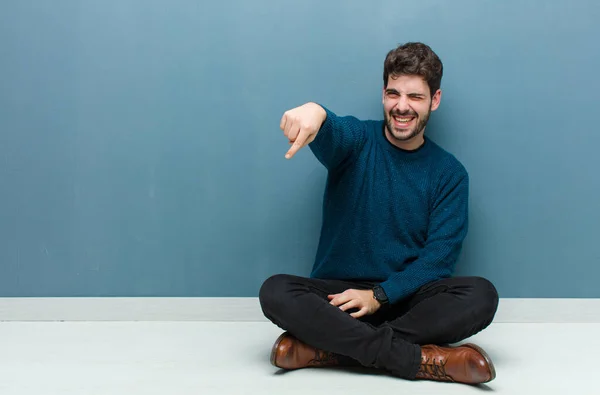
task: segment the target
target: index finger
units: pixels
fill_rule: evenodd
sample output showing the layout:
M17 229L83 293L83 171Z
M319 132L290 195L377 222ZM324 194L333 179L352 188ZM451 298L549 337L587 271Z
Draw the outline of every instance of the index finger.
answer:
M353 300L352 298L347 295L341 294L340 295L333 298L329 303L335 306L339 306Z
M303 147L308 138L309 134L307 130L305 129L301 129L293 144L288 151L285 156L286 159L289 159L293 157L299 149Z

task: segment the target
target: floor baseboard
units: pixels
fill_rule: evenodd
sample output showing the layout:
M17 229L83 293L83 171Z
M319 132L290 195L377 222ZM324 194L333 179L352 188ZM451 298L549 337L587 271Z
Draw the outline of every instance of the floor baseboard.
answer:
M262 312L257 298L202 298L155 298L151 297L111 298L0 298L0 321L230 321L263 322L267 321ZM541 299L503 298L500 302L494 323L600 323L600 299Z

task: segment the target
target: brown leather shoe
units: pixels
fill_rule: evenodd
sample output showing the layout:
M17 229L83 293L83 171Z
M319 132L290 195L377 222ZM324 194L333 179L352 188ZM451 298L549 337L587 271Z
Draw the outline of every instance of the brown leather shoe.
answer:
M456 382L468 384L477 384L489 382L495 378L496 374L495 369L491 360L484 350L473 344L465 344L457 347L443 347L432 345L426 345L421 347L422 353L421 365L416 377L418 379L423 379L441 381Z
M277 339L273 346L270 359L272 365L280 368L289 370L310 367L317 367L338 365L338 359L335 354L314 348L302 342L287 332L285 332Z

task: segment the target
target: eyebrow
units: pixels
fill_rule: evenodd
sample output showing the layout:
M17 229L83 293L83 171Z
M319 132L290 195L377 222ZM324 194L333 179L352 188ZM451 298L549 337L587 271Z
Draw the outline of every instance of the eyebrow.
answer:
M414 92L410 93L408 93L408 96L419 97L425 97L425 94ZM393 89L386 89L386 93L396 94L400 94L399 93L397 90Z

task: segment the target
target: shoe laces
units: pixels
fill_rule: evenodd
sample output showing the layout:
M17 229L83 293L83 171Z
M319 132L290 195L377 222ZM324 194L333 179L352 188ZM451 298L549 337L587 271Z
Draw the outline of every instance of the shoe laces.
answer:
M419 374L428 377L426 378L438 379L446 381L455 381L446 373L445 366L447 362L442 360L437 361L433 358L427 357L425 361L421 363L420 367Z
M330 352L328 352L321 350L315 350L315 358L311 359L309 362L310 365L325 365L337 363L337 358L335 354Z

